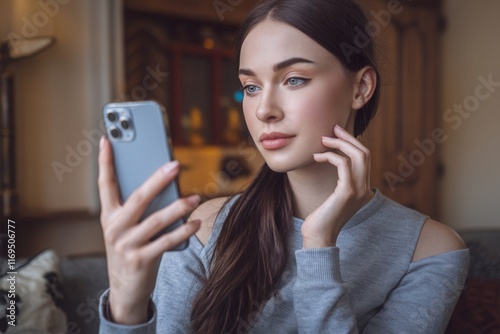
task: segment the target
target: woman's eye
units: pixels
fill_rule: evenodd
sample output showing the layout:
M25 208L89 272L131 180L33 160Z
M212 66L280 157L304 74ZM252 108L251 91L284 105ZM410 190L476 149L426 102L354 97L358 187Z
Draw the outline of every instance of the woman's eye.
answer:
M244 86L243 89L247 95L251 95L254 94L260 90L259 87L258 87L254 85L246 85L248 86Z
M300 86L304 84L308 81L307 79L299 78L291 78L287 80L287 84L295 87Z

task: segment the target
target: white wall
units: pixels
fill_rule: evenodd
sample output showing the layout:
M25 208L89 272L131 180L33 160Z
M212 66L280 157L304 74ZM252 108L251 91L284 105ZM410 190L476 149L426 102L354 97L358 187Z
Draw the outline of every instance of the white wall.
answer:
M10 32L25 37L51 35L56 37L58 44L36 57L18 62L9 68L15 75L15 85L17 177L20 208L52 210L87 210L95 211L98 207L96 184L97 169L96 165L98 132L98 125L102 105L113 98L114 63L113 56L115 41L113 37L113 20L118 18L110 13L117 1L81 0L1 0L0 5L0 39L4 41ZM54 170L54 162L66 167L71 171L58 176ZM80 158L73 157L73 161L67 162L68 152L75 150ZM84 130L95 133L90 140L83 134Z
M500 0L444 0L444 13L448 25L443 37L442 70L442 109L443 114L456 104L464 104L464 100L471 102L480 83L477 78L482 75L485 79L491 74L494 81L499 83L490 97L480 102L479 107L466 118L461 116L450 115L444 123L449 139L442 145L442 157L446 170L440 186L440 219L456 229L461 230L477 228L500 228L500 42L500 21L498 17L500 10ZM479 94L489 93L484 88L480 88Z

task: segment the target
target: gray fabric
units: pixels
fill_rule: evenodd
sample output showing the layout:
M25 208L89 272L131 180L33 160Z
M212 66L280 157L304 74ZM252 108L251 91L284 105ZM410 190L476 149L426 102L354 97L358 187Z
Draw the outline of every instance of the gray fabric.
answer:
M100 256L99 257L63 258L60 263L61 276L65 301L65 308L68 322L67 329L67 334L84 334L97 333L99 329L99 318L98 309L99 297L109 286L106 264L106 259Z
M465 281L469 258L468 250L453 251L411 262L420 231L427 217L392 201L376 190L375 197L355 214L342 230L335 247L320 249L301 249L302 240L300 230L302 220L294 219L294 231L290 241L290 259L282 278L278 294L267 301L254 325L240 320L241 333L248 329L250 333L365 333L430 334L443 332ZM182 252L168 252L163 256L153 297L156 311L148 323L133 329L110 323L105 317L107 292L102 296L100 305L101 333L157 333L188 333L190 308L201 282L208 270L207 263L228 210L227 206L216 222L211 237L204 248L194 236L190 241L190 247Z
M495 251L500 255L500 230L466 230L464 231L460 231L459 233L462 238L466 243L473 242L480 242L484 245L488 247L493 251Z
M471 259L468 276L468 279L497 280L500 280L500 251L496 251L491 247L480 241L471 241L466 243L470 251L470 259Z

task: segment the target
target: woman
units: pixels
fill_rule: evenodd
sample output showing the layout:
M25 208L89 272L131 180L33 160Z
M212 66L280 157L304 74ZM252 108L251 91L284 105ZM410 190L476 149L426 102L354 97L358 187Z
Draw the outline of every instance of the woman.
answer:
M156 173L122 206L113 179L112 158L109 143L103 138L99 158L99 185L102 207L101 221L107 250L110 288L101 299L101 332L140 333L151 332L166 333L439 333L443 332L462 288L468 265L468 252L455 232L434 220L389 200L369 185L370 153L355 137L362 134L376 110L380 86L372 43L347 54L344 45L353 45L355 27L364 27L368 21L355 2L343 0L272 0L262 2L250 15L237 36L239 75L245 94L243 105L245 120L255 143L266 162L254 181L244 193L229 199L221 198L209 201L198 207L199 198L195 196L178 201L137 224L138 218L151 199L176 176L179 168L177 163L170 163ZM148 238L193 209L189 221L185 226L150 243ZM189 237L191 245L183 252L165 252Z

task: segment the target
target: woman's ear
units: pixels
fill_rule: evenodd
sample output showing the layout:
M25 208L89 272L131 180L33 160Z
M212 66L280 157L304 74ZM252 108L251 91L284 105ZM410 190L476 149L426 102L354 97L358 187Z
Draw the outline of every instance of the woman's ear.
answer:
M377 83L377 75L375 70L371 66L366 66L357 72L354 79L355 79L353 87L353 98L351 108L354 110L359 110L369 101L373 94L375 90Z

